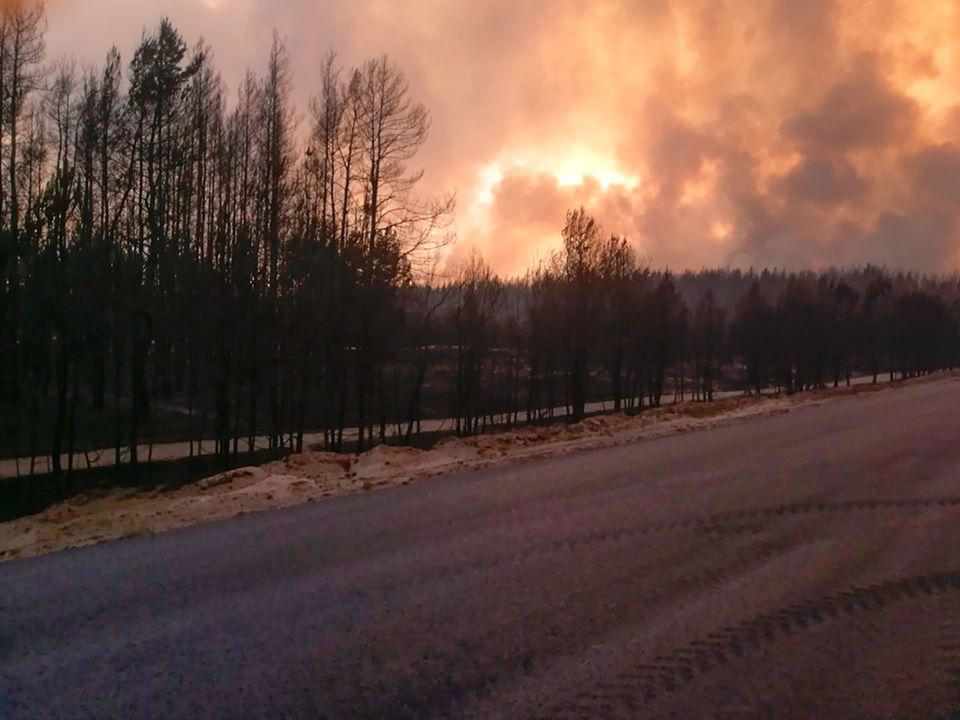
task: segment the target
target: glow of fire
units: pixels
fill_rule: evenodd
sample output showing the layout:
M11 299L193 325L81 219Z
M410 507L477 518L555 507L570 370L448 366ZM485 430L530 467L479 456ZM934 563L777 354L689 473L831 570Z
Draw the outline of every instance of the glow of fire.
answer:
M615 162L604 156L592 151L580 148L571 150L558 157L545 153L550 159L544 159L523 155L515 155L506 160L494 161L481 168L478 174L476 195L477 203L482 206L489 206L493 201L496 188L512 170L522 170L525 174L536 175L546 175L554 178L559 187L574 187L582 185L591 180L597 182L604 192L615 186L631 190L635 189L640 182L638 177L624 172L618 168Z

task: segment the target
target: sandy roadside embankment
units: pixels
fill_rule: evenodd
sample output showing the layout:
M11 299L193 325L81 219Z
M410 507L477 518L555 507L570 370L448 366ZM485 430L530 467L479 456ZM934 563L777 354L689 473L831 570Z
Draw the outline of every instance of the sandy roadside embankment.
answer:
M839 397L896 388L890 385L862 386L809 393L789 397L730 397L710 403L682 403L628 416L623 413L595 416L576 424L530 427L467 438L449 438L430 450L381 445L356 457L315 451L292 455L267 465L234 469L176 489L146 491L122 489L94 495L80 495L37 514L0 524L0 560L23 558L130 536L155 533L268 509L281 508L348 494L367 492L450 472L491 467L500 464L628 444L676 433L704 429L744 418L779 414Z

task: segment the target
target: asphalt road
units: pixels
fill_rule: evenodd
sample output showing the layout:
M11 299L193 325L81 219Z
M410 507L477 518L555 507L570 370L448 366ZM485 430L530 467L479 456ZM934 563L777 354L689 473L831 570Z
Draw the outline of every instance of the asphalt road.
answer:
M0 565L0 718L649 717L924 718L960 707L960 382L949 378L626 447L423 481L407 487Z

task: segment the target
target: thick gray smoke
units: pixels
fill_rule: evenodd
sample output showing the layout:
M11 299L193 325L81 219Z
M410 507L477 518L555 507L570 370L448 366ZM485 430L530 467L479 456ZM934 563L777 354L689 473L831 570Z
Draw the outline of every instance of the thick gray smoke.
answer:
M386 52L406 70L416 95L432 110L434 131L420 160L426 171L424 192L458 191L458 253L477 246L501 272L517 272L555 244L565 209L582 203L602 219L608 230L627 234L650 261L679 268L721 264L805 267L868 262L927 270L952 270L958 266L960 195L955 188L960 164L958 95L960 13L955 2L797 0L630 0L584 3L571 0L521 3L505 0L400 3L350 0L53 0L50 10L50 55L69 54L93 64L115 42L128 55L144 27L168 14L190 41L202 37L213 46L226 83L234 88L247 67L262 67L274 26L289 45L301 108L315 89L323 55L335 49L346 65Z

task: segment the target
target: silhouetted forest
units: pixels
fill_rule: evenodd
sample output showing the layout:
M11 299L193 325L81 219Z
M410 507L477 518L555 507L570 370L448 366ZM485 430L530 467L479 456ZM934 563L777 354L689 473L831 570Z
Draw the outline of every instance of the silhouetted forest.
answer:
M262 71L249 73L236 94L228 93L217 74L212 50L202 44L190 48L169 20L145 33L131 59L109 49L100 68L45 60L42 8L14 4L0 22L0 452L7 456L50 456L54 473L69 472L79 451L110 447L118 464L147 460L144 445L159 440L207 441L223 459L253 450L263 436L272 450L302 450L305 432L321 432L328 447L356 448L397 436L411 440L427 417L452 417L459 434L566 413L580 419L594 399L610 400L617 409L637 410L672 397L711 400L719 389L797 391L848 382L854 373L905 377L955 366L960 350L960 282L957 277L926 277L869 267L819 273L723 270L673 274L641 264L626 238L606 235L583 208L568 213L557 253L521 278L501 279L476 255L450 275L438 274L453 198L423 199L414 160L429 134L429 113L417 103L400 69L383 56L347 69L330 56L304 119L295 124L289 61L278 38Z

